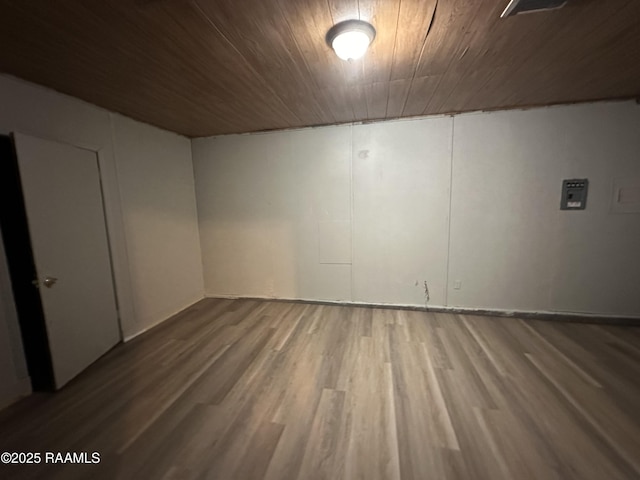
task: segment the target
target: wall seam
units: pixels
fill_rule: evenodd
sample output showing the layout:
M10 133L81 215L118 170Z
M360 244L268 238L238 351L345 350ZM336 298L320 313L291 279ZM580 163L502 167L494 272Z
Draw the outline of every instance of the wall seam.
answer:
M191 163L191 171L193 183L194 205L197 235L199 259L200 259L202 290L202 298L206 298L206 291L204 275L204 262L202 248L202 241L200 229L200 214L198 206L198 196L196 190L195 168L193 150L193 139L189 139L189 156Z
M554 288L557 282L559 261L561 254L561 249L560 244L562 225L562 211L558 207L554 216L554 222L553 241L551 245L551 251L549 261L547 281L546 309L551 309L554 303ZM569 162L569 150L567 129L565 126L563 134L563 150L562 155L557 156L563 159L566 166ZM572 176L567 177L572 178Z
M353 167L354 169L353 160L354 149L353 136L353 124L350 124L350 152L349 161L350 169L349 167L350 181L350 232L351 254L350 279L350 300L354 301L354 258L355 254L354 249L354 183Z
M123 200L122 191L118 169L118 151L115 132L114 119L114 114L109 111L109 122L112 147L113 163L113 167L119 200L119 207L122 224L122 233L124 237L124 244L122 250L124 254L126 263L126 269L129 279L129 296L131 312L133 316L132 323L137 323L138 315L134 298L133 283L132 281L133 277L131 269L131 264L129 260L129 246L127 238L127 228L124 217ZM124 343L126 337L123 322L121 305L118 301L118 314L121 333L121 339ZM116 284L116 296L118 289Z
M450 266L451 244L451 234L452 212L453 182L454 143L455 127L455 117L451 116L451 129L450 152L450 166L449 189L448 219L447 234L447 251L446 264L445 281L444 304L445 306L449 306L449 301L448 297L449 293L449 280Z

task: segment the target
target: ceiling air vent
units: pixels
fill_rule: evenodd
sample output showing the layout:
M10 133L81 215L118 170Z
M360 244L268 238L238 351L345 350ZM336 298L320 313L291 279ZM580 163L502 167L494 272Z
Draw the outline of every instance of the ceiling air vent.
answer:
M501 18L526 13L530 13L549 10L558 9L564 6L567 2L567 0L511 0L501 15Z

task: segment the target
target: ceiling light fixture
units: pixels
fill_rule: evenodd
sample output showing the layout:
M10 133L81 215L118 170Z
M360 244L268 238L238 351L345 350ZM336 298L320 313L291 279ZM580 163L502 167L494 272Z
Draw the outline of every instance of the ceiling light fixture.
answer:
M375 28L369 23L359 20L346 20L335 25L327 32L326 39L327 44L333 48L338 57L344 60L353 60L361 58L365 53L370 43L374 40L376 33Z

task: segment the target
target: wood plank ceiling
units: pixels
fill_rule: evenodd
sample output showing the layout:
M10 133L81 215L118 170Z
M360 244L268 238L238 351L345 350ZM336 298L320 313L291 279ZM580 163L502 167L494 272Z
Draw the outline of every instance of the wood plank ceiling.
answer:
M191 137L432 114L529 106L602 99L640 96L640 0L572 0L561 10L499 19L508 0L58 0L0 0L0 70L125 114L129 116ZM377 37L362 61L342 62L325 43L325 33L335 23L352 17L369 21L377 28Z

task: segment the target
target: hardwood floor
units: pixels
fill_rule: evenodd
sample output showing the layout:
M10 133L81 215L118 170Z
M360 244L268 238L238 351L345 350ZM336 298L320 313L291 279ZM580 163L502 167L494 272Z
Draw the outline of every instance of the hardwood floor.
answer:
M0 465L0 478L247 479L625 479L640 478L640 328L392 310L244 300L206 299L153 330L113 350L57 394L35 394L0 413L0 452L99 452L100 464Z

